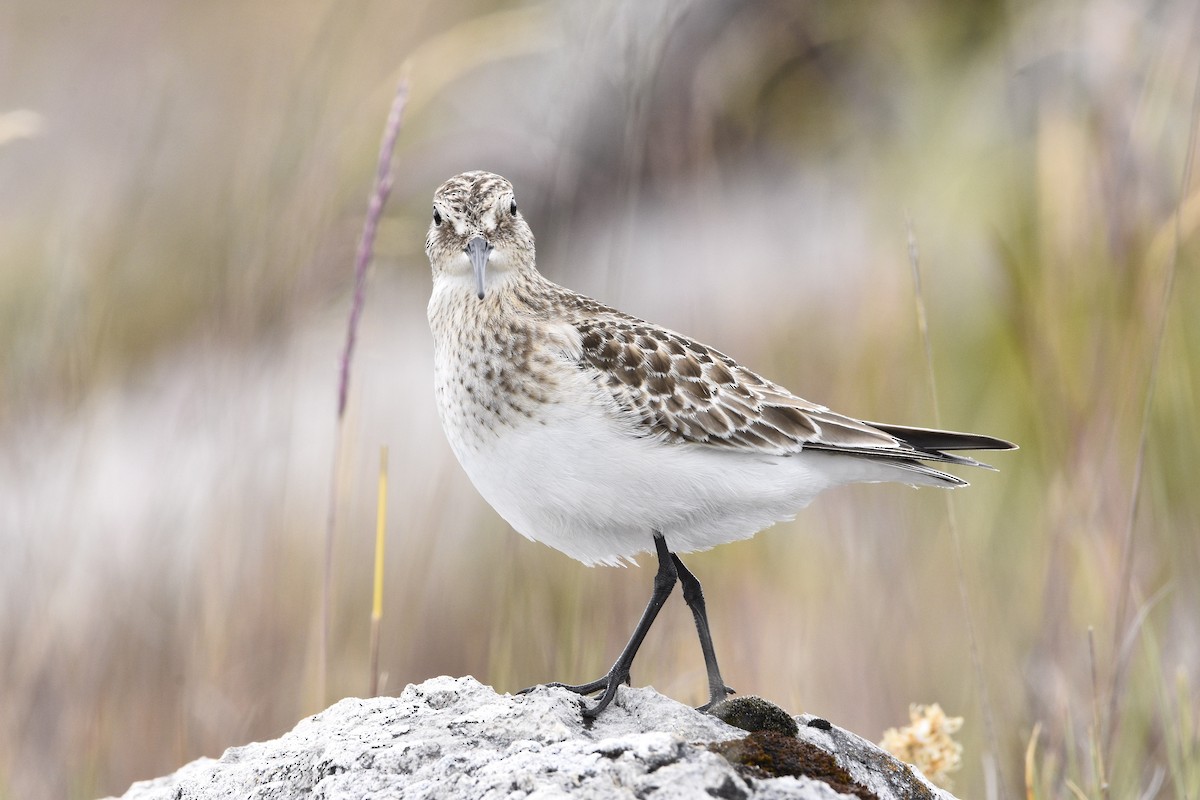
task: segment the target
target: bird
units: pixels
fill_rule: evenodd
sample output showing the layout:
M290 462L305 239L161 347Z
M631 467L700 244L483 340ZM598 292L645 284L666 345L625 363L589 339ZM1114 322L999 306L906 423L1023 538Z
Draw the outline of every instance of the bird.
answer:
M809 402L706 344L620 311L550 281L536 267L534 236L508 179L486 171L468 171L446 180L435 192L425 247L433 275L428 317L434 345L434 387L439 418L452 451L478 492L514 530L587 565L625 565L641 554L653 551L658 563L650 599L629 640L606 675L585 684L547 683L586 696L600 695L581 712L593 719L612 703L621 684L627 684L636 653L677 582L694 619L710 686L705 712L731 695L718 666L701 584L679 556L749 537L777 522L789 520L824 489L858 482L896 482L918 486L960 487L967 482L941 470L942 465L988 467L959 451L1014 449L1014 443L992 436L862 421Z

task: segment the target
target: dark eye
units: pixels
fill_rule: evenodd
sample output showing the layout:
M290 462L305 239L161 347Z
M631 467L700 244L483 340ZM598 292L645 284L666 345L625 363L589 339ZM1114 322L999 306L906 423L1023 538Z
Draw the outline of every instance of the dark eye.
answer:
M433 210L432 220L435 226L440 226L442 223L442 217L436 207Z
M510 202L509 210L511 215L515 216L518 211L517 203L514 197Z

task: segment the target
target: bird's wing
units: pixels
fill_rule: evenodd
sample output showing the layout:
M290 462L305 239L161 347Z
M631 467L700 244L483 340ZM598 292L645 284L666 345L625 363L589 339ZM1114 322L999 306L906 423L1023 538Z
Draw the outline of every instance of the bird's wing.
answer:
M868 423L835 413L823 406L805 400L744 367L725 354L682 335L582 298L580 315L571 323L580 336L582 351L578 362L612 397L637 434L666 440L760 454L789 455L810 448L905 462L926 460L984 467L976 460L942 451L957 449L1005 449L1013 445L990 437ZM911 442L904 434L914 434Z

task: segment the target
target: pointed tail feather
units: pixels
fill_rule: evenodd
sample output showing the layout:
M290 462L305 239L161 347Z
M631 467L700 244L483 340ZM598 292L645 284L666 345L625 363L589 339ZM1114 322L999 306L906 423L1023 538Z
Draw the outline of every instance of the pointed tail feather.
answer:
M906 426L868 422L873 427L899 439L919 450L934 451L959 450L1006 450L1017 449L1017 445L1006 440L984 435Z

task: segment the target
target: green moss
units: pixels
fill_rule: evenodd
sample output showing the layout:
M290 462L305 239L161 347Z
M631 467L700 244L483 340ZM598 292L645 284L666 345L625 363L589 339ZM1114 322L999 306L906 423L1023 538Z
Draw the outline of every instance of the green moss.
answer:
M798 732L798 726L794 719L782 708L758 696L748 695L725 699L709 708L708 713L728 724L750 732L763 731L771 731L794 737Z
M869 800L878 800L878 796L854 781L849 772L842 768L831 754L814 745L797 738L773 731L757 731L742 739L710 744L709 749L721 755L751 777L779 777L784 776L805 777L823 782L838 792Z

